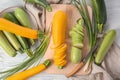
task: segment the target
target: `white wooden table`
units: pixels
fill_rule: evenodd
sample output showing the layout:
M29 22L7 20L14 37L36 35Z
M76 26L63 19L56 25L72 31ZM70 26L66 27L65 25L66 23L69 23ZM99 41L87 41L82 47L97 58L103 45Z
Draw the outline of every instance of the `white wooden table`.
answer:
M107 12L108 18L106 26L107 26L107 30L112 29L116 29L117 31L117 36L116 41L119 46L120 46L120 34L119 36L120 32L120 0L105 0L107 7ZM14 65L16 62L16 64L22 62L22 60L26 58L27 56L26 54L18 55L14 58L11 58L7 55L3 53L5 53L4 50L3 51L0 47L0 69L4 69L11 65ZM30 80L70 80L72 79L67 79L65 76L61 75L54 75L42 73L40 74L39 74L29 79ZM23 3L23 1L21 0L1 0L0 3L0 11L6 8L11 6L15 6L22 5Z

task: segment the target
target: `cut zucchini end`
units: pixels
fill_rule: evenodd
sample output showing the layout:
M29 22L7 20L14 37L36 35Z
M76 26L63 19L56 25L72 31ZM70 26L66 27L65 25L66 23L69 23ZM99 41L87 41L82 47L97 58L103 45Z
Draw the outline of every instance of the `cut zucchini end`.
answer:
M16 52L12 54L7 54L11 57L14 57L18 54Z
M101 62L99 62L95 60L95 65L96 63L99 67L101 64Z

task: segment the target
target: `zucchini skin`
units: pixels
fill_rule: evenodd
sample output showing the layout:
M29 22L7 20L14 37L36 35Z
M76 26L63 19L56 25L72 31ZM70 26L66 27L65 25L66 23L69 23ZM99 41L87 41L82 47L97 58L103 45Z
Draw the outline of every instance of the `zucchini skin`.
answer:
M23 49L21 45L16 36L16 35L13 34L9 32L5 31L3 31L3 32L11 44L15 49L21 53L23 53ZM4 18L14 22L14 23L18 23L16 19L15 21L15 19L12 15L12 13L5 13L3 16ZM8 27L9 27L9 26L8 25Z
M76 64L77 63L81 61L82 59L82 49L84 46L83 42L84 40L84 30L83 25L84 27L84 23L83 19L78 19L77 23L76 24L69 33L70 37L72 38L72 42L71 55L71 59L72 63Z
M109 31L108 31L103 40L101 45L100 46L99 50L98 51L95 59L95 63L99 65L100 64L101 64L105 56L110 48L112 44L115 39L116 35L116 31L115 30L111 30Z
M3 31L3 32L8 40L15 49L21 53L23 53L21 44L20 43L17 39L15 35L6 31Z
M18 9L15 9L14 14L15 16L22 26L30 28L32 28L30 21L27 15L27 14L24 9L20 8L16 8ZM31 44L34 45L35 43L34 39L28 39Z
M30 56L31 58L32 54L32 51L31 53L30 47L27 41L27 39L18 35L16 35L16 37L19 41L23 49L23 51L27 53L29 57ZM20 25L19 21L18 21L13 12L10 12L5 14L9 14L6 16L3 17L10 21L19 25Z
M5 36L1 30L0 32L0 45L5 51L8 55L12 57L16 56L16 54L17 54L15 49L13 48Z
M14 13L10 12L8 14L7 12L4 16L4 18L10 21L19 25L20 25L19 21L17 19L14 15ZM27 42L27 39L22 37L18 35L16 35L17 38L24 49L29 49L30 48Z

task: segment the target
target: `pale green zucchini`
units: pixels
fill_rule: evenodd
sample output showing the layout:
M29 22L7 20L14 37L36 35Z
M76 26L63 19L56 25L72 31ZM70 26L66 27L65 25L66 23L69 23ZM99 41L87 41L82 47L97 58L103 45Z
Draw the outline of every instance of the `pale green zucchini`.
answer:
M1 30L0 32L0 45L5 51L8 55L12 57L16 56L17 52L16 54L16 51L9 42Z
M17 18L21 25L25 27L32 28L31 24L26 12L21 8L17 8L16 10L15 8L14 14L16 18ZM35 43L36 42L32 39L29 39L30 42L33 46Z
M102 44L101 44L96 56L95 61L95 63L99 65L99 63L100 65L103 60L106 54L110 48L112 44L115 39L116 35L116 31L115 30L111 30L107 32L102 42Z

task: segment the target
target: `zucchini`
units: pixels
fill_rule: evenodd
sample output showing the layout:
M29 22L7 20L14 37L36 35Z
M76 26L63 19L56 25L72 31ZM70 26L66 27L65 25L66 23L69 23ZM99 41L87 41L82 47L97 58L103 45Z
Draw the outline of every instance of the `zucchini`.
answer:
M0 32L0 46L5 50L8 55L12 57L16 56L17 52L16 54L16 51L11 45L1 30Z
M32 56L32 52L30 51L30 47L27 42L27 39L22 37L18 35L16 35L16 36L24 50L28 55L28 56ZM17 19L12 12L8 12L8 14L7 12L5 16L4 14L4 18L5 18L10 21L12 22L20 25L19 21Z
M99 63L100 65L103 60L106 54L110 48L116 36L116 31L115 30L111 30L109 31L108 31L104 38L100 47L98 51L95 59L95 63L99 65Z
M80 62L80 61L82 58L82 50L77 48L78 47L72 47L71 54L71 59L72 63L76 63Z
M6 12L3 16L4 18L14 23L19 24L21 24L19 22L14 15L13 12Z
M97 26L99 33L103 33L102 32L104 28L104 24L106 23L107 18L106 14L106 10L105 1L103 0L91 0L92 5L93 9L93 12L95 16L94 18L95 20L95 25Z
M23 53L23 50L21 45L14 34L10 33L6 31L3 31L3 32L11 44L15 49L21 53ZM8 13L6 13L2 16L6 19L9 19L9 16L12 16ZM13 19L15 18L11 18L11 20ZM14 19L13 21L15 21Z
M69 33L70 37L71 35L72 41L72 46L71 55L71 59L72 63L77 63L81 61L82 57L82 49L84 46L83 42L84 38L84 27L83 29L84 24L83 19L79 19L77 22L77 23L72 29Z
M15 8L14 14L15 16L22 26L30 28L32 28L31 24L27 15L25 11L21 8L17 8L16 10ZM33 39L29 39L30 42L33 46L35 43Z
M6 37L14 48L21 53L23 53L23 50L21 45L14 34L4 31L2 32L4 33Z

